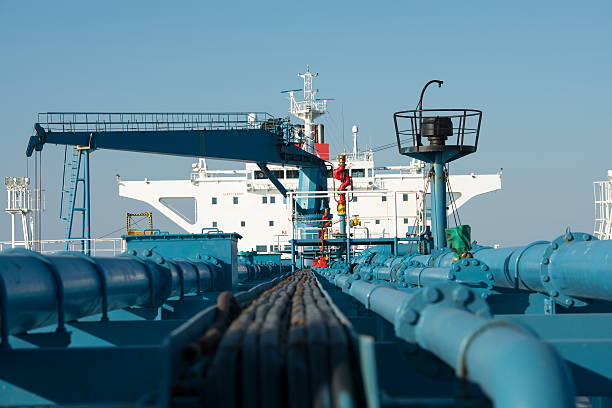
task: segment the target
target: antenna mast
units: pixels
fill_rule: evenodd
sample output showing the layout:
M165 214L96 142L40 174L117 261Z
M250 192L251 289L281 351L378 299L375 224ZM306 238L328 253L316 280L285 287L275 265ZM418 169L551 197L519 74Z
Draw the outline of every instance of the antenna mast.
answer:
M319 90L313 88L313 78L317 77L319 73L311 73L308 65L306 71L307 72L297 75L304 80L303 95L303 101L297 101L295 97L295 91L289 91L290 105L290 113L300 119L304 121L304 126L303 149L310 153L315 153L314 128L314 120L327 112L327 100L319 100L315 97Z

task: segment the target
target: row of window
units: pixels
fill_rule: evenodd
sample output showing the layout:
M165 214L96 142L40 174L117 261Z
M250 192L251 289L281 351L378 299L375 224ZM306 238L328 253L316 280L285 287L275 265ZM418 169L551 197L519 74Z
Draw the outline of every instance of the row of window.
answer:
M271 173L278 179L295 179L299 178L299 170L271 170ZM361 178L366 176L366 169L350 169L350 175L355 178ZM263 171L254 171L253 176L256 179L267 179L267 177ZM332 179L333 175L333 170L329 169L327 172L327 177ZM372 178L372 169L367 169L367 176ZM249 173L248 178L251 177Z
M267 252L268 248L268 246L266 245L256 245L255 250L258 252ZM269 250L271 252L277 251L281 249L279 245L269 245ZM284 250L289 250L291 249L291 245L284 245Z
M269 203L272 204L276 202L275 198L277 197L273 196L268 197L266 196L262 196L262 203L265 204ZM218 203L218 198L216 197L212 197L211 200L211 204L213 205L217 205ZM239 197L232 197L233 204L235 205L239 203ZM286 199L282 200L285 204Z
M274 226L274 222L275 221L271 220L267 222L270 227ZM403 222L404 224L408 224L409 223L409 219L407 218L403 218ZM212 223L212 227L218 227L218 225L217 221L213 221ZM245 227L246 226L246 222L245 221L241 221L240 225L241 227ZM381 220L380 219L376 219L375 222L376 225L379 225Z
M402 196L402 201L408 201L409 197L409 195L405 193ZM356 202L358 201L358 197L354 196L349 200L352 202ZM386 202L387 200L387 196L384 195L380 197L382 202Z
M408 224L409 223L409 219L407 218L403 218L403 222L404 224ZM378 219L376 219L375 222L376 225L379 225L380 224L380 220Z
M271 220L267 222L270 227L274 226L274 222L275 221ZM217 221L213 221L212 223L212 227L218 227L218 223ZM246 222L245 221L241 221L240 224L241 227L245 227L246 226Z
M276 201L276 196L262 196L262 203L265 204L269 203L273 205ZM218 204L218 200L217 197L212 197L211 200L212 205ZM404 193L402 196L402 201L408 201L408 194ZM234 205L239 203L239 197L232 197ZM382 202L386 202L388 197L384 195L380 197ZM350 199L351 202L357 202L359 198L355 196ZM283 203L286 203L286 198L283 198Z

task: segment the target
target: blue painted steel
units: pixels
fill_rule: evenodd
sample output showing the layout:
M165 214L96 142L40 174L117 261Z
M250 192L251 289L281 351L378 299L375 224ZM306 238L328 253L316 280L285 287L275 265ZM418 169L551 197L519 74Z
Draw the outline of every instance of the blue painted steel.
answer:
M488 318L486 304L467 289L457 284L436 285L410 293L396 290L386 285L373 284L344 275L331 280L337 286L364 305L393 324L397 335L402 339L412 342L433 353L454 368L458 376L476 382L494 402L496 407L541 407L545 406L574 407L573 384L564 363L552 349L518 326L508 323L500 324Z
M222 263L215 258L206 255L194 260L165 258L149 249L130 249L125 255L117 257L88 257L78 253L66 253L57 255L45 256L35 252L23 250L10 250L0 253L0 278L2 293L0 306L2 313L3 346L7 345L7 334L23 333L36 328L48 326L57 323L58 330L64 330L65 322L101 313L103 320L107 320L109 311L133 306L148 308L158 308L170 297L184 298L186 294L197 294L224 289L227 281ZM245 281L271 276L287 270L278 264L268 263L256 266L254 274L244 277Z
M445 231L447 227L447 216L446 187L446 183L444 171L444 163L442 160L442 153L437 153L435 156L434 161L432 165L434 173L433 178L433 187L431 200L432 208L432 224L434 243L434 248L439 249L444 248L446 245Z
M284 186L278 179L269 169L265 163L257 163L258 166L261 170L277 189L283 196L283 197L287 197L287 190Z
M339 232L342 236L346 236L347 227L346 220L346 214L340 214L338 215L339 219Z
M296 199L296 210L299 216L299 220L304 221L298 223L298 228L312 228L320 225L324 209L329 207L329 199L313 193L316 192L327 191L327 182L326 167L324 165L317 167L301 167L299 171L298 186L298 191L306 193L311 193L311 196ZM314 239L318 236L316 231L301 234L301 238L310 238Z
M57 323L62 331L64 322L90 315L102 313L104 296L108 311L130 306L159 307L172 291L171 275L168 269L160 266L154 262L148 262L129 257L91 258L97 265L78 256L66 255L43 256L33 251L4 251L0 256L0 275L6 294L2 308L6 314L6 320L0 322L12 334L25 332L38 327L43 327ZM104 275L104 280L100 280L100 270Z
M284 135L273 130L261 129L186 130L143 130L87 131L51 131L38 124L35 124L36 135L31 137L25 155L30 156L35 150L40 151L46 143L65 145L91 146L92 149L107 149L194 157L205 157L248 162L297 165L324 166L324 162L316 156L306 152L291 142L284 139Z
M372 248L363 252L354 261L354 272L359 274L370 273L378 279L407 284L411 286L419 286L429 283L450 280L490 289L495 287L522 290L547 294L557 303L566 307L587 305L586 299L612 301L612 260L607 254L612 253L612 241L600 241L588 234L569 232L551 242L539 241L525 246L499 249L480 247L475 247L473 259L465 259L454 262L455 254L447 250L435 252L431 255L412 254L401 257L392 255L382 248Z
M222 278L223 282L220 286L220 290L231 290L238 282L237 241L242 237L235 233L224 233L218 230L211 230L202 234L168 234L136 235L124 236L128 250L151 250L165 258L174 258L195 260L199 259L218 263L223 272Z
M66 222L66 231L65 235L67 240L74 239L84 239L81 243L81 250L85 253L89 255L91 251L90 244L91 235L90 198L90 174L89 149L72 149L72 156L68 160L68 147L66 147L64 163L64 173L60 206L60 218ZM73 232L76 213L80 213L81 223L81 232L77 235ZM65 250L70 250L70 242L66 241L65 246ZM77 205L77 199L80 190L81 194L80 205Z
M547 293L559 304L565 306L584 305L583 299L612 300L612 259L609 255L612 251L612 241L600 241L588 234L569 232L550 242L541 241L522 247L495 249L482 249L475 253L476 257L487 264L495 280L495 286Z
M83 185L84 193L83 199L84 205L83 230L83 237L85 238L84 245L84 253L87 255L91 255L91 223L90 180L90 150L86 149L84 152L84 187Z
M243 282L256 281L270 277L277 274L287 273L291 271L291 265L282 262L280 254L258 254L254 251L247 251L238 253L238 281L242 283Z

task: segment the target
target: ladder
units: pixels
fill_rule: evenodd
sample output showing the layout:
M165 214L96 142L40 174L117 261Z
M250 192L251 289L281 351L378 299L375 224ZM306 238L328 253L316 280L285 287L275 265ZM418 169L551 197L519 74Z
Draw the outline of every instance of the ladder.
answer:
M88 255L90 252L90 241L91 237L90 226L89 172L89 157L90 149L79 146L75 147L69 146L65 146L60 208L60 219L66 222L66 237L65 250L70 250L70 240L81 240L81 250ZM81 221L80 233L74 232L75 216L77 212Z

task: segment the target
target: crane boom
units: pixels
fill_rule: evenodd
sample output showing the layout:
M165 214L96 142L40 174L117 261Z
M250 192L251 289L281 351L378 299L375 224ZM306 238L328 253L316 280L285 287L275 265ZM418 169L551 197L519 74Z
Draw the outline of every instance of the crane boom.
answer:
M33 152L42 150L44 145L48 143L62 145L87 146L92 150L105 149L195 157L203 157L227 160L307 167L323 166L324 162L318 157L299 148L280 126L283 122L279 119L269 118L264 121L253 120L245 113L246 120L202 121L193 119L171 122L168 118L170 114L156 114L165 115L163 120L154 122L128 122L122 118L118 120L111 116L109 120L104 116L104 120L73 120L74 115L94 115L92 114L71 114L56 113L43 115L51 116L53 120L35 123L35 135L31 135L26 152L26 156L31 156ZM145 118L147 114L138 114L140 118ZM95 114L99 115L123 115L125 114Z

